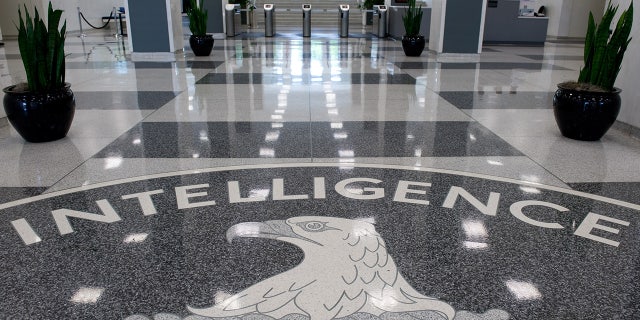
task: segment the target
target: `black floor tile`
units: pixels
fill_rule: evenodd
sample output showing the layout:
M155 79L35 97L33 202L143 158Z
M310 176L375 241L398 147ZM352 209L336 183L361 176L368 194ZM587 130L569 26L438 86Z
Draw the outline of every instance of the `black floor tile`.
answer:
M196 82L196 84L262 84L263 74L261 73L235 73L231 74L221 73L210 73L205 76Z
M4 203L12 201L30 197L38 195L46 191L47 187L0 187L0 203Z
M602 183L569 183L570 187L576 190L621 200L636 204L640 204L640 186L640 182L604 182Z
M266 74L260 73L236 73L232 74L214 73L209 73L195 83L197 84L269 84L285 83L291 80L291 75ZM407 74L391 74L363 73L342 74L342 78L351 77L351 84L402 84L415 85L416 79ZM305 75L301 77L302 83L311 83L310 75Z
M214 69L224 63L225 62L219 61L186 61L185 66L194 69Z
M97 154L98 158L117 156L127 158L306 158L312 157L322 158L359 157L417 157L506 156L521 156L519 152L487 129L475 122L370 122L354 121L345 122L342 129L332 129L330 123L318 122L309 123L295 122L282 123L282 128L273 129L271 123L263 122L207 122L181 123L145 122L133 128ZM136 144L132 141L143 141Z
M571 70L566 68L550 64L533 62L529 63L497 62L477 62L479 63L465 62L456 63L448 62L444 63L419 61L405 61L403 62L396 62L395 65L402 69L423 69L436 68L458 70L492 69L493 70L510 70L514 69L537 70Z
M161 107L176 97L180 93L168 91L122 91L118 92L100 91L80 91L74 93L76 101L76 109L83 109L114 110L120 109L133 110L139 109L142 110L154 110Z
M283 123L281 128L272 128L272 124L267 122L144 122L137 125L97 154L97 158L120 156L126 158L252 158L309 158L311 154L311 149L308 123ZM143 141L137 144L132 141Z
M581 61L583 60L583 56L570 55L519 55L519 56L534 60L538 60L541 61L545 59L562 60L572 60Z
M549 109L553 107L553 92L494 92L450 91L440 91L439 95L446 100L455 106L461 109Z
M351 84L395 84L416 85L416 79L411 76L407 74L388 74L366 73L362 74L356 73L351 75Z
M313 156L319 158L350 157L451 157L474 156L518 156L522 154L480 124L473 122L343 122L343 128L338 130L334 129L327 123L314 123L312 127L313 145Z

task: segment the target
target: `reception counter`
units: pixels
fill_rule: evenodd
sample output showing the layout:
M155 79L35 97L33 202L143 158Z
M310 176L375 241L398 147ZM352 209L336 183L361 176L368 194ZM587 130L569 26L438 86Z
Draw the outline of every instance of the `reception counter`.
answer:
M485 21L483 43L488 44L506 44L537 45L542 46L546 40L547 29L549 20L548 17L541 17L519 16L519 1L515 0L494 0L488 2Z

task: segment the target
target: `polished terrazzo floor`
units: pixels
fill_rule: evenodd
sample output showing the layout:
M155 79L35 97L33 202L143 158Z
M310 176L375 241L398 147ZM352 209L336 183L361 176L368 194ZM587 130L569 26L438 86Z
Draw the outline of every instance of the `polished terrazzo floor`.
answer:
M66 139L44 144L27 144L6 124L0 128L0 198L3 301L0 305L0 317L22 319L183 319L265 316L269 319L300 314L315 318L392 319L524 319L635 319L640 317L637 270L640 199L640 141L614 128L599 142L580 142L563 138L555 126L551 105L556 83L577 78L583 47L574 41L549 40L544 47L486 46L479 56L437 55L428 51L418 58L405 57L399 41L357 33L346 39L326 30L306 39L286 32L268 39L255 32L238 39L217 39L210 57L195 57L188 48L172 61L131 61L124 40L93 32L84 38L67 37L67 78L78 101L74 122ZM344 289L342 299L329 298L335 282L302 281L310 275L337 274L350 285L353 269L366 285L382 280L384 290ZM7 86L24 78L15 40L0 47L1 85ZM362 257L349 256L354 266L342 266L340 256L306 247L300 239L334 249L341 240L356 248L362 237ZM393 280L387 279L380 268L393 264ZM336 239L315 235L344 230ZM236 311L225 313L211 306L215 303ZM539 212L526 211L527 205L547 208ZM359 261L372 270L355 267Z
M359 34L357 38L341 39L327 31L305 40L295 35L283 34L276 38L252 37L242 40L217 40L211 57L197 58L188 49L173 62L131 61L126 52L126 42L95 34L83 39L71 36L67 45L67 80L71 83L77 99L76 119L67 139L44 145L25 144L7 125L2 128L2 188L29 188L27 193L61 189L137 175L219 165L285 162L349 162L380 163L455 169L554 185L582 188L589 190L631 188L640 180L640 170L632 164L640 154L638 141L613 130L599 142L590 143L573 141L561 137L555 126L550 108L556 83L575 78L581 64L581 45L574 42L548 42L545 47L492 46L485 47L479 58L441 57L426 52L419 58L406 58L398 41L380 39ZM2 85L6 86L24 78L15 41L0 49L3 60ZM4 193L3 200L11 200L14 192L20 198L20 189Z

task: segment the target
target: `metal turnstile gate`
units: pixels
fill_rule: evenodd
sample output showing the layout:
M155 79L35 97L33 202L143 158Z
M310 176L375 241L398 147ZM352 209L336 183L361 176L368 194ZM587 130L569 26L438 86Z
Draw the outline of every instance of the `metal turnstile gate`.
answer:
M387 6L383 5L374 5L373 28L372 33L378 37L382 38L386 37L387 33L387 24L388 10Z
M311 4L303 4L302 6L303 20L303 37L310 37L311 35Z
M349 5L343 4L339 6L339 33L340 37L348 37L349 33Z
M234 37L242 32L241 31L240 4L225 4L225 19L226 35L229 37Z
M275 34L275 6L272 4L264 4L263 9L264 7L265 27L265 37L273 37Z

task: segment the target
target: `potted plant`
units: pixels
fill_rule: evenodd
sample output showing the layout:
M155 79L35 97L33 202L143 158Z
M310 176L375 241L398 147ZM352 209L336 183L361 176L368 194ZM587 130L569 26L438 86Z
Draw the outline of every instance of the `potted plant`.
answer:
M253 10L257 9L256 4L256 0L247 0L245 4L247 9L249 10L248 13L248 23L247 23L249 28L256 28L257 26L255 18L255 11Z
M362 10L365 14L363 14L363 25L372 25L373 21L373 12L371 11L375 5L384 5L384 0L364 0L358 4L358 8Z
M56 140L65 137L71 125L75 111L75 99L69 83L65 83L65 56L64 49L66 26L66 20L60 31L58 28L63 10L53 10L49 1L48 12L48 25L41 19L36 8L33 20L25 5L25 20L19 8L18 42L20 54L26 73L27 83L21 83L4 88L5 95L3 101L8 120L20 135L29 142L44 142Z
M599 140L615 122L621 106L620 89L614 87L624 54L631 39L629 36L631 31L633 16L633 2L621 15L612 34L610 28L613 19L619 6L613 6L610 1L599 25L595 23L593 16L590 12L584 50L584 66L580 72L578 80L560 83L554 96L553 103L555 119L562 134L569 138L586 141L592 141Z
M241 16L240 14L241 20L241 24L243 25L247 25L248 23L247 19L248 20L246 12L244 9L248 9L250 6L249 0L229 0L229 4L240 4L241 12Z
M190 0L190 8L187 13L189 20L189 27L192 34L189 39L190 46L196 56L209 56L212 50L214 42L213 36L206 33L208 11L204 9L203 0L200 0L198 4L195 0Z
M403 22L405 30L405 34L402 39L403 50L407 56L420 56L425 46L425 40L424 36L420 35L420 29L422 17L423 16L422 5L416 8L416 0L408 0L408 7L403 18Z

